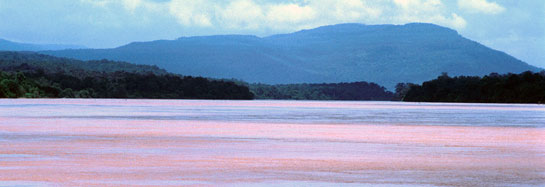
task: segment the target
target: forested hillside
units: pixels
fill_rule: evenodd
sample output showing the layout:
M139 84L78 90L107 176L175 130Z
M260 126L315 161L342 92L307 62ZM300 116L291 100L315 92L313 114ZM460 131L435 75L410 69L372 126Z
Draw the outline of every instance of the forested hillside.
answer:
M31 52L18 52L0 51L0 70L9 71L7 72L42 70L47 74L57 73L61 73L76 76L92 76L93 73L110 73L120 71L124 72L145 74L149 73L159 75L167 74L168 72L155 66L145 65L138 65L120 61L100 60L83 61L72 59L55 57Z
M140 98L185 99L252 99L253 96L247 87L238 85L230 81L212 80L200 77L183 76L172 74L153 66L135 65L128 63L103 60L99 61L82 61L53 57L31 53L0 52L0 98L16 98L20 97L37 98L43 97L52 98Z

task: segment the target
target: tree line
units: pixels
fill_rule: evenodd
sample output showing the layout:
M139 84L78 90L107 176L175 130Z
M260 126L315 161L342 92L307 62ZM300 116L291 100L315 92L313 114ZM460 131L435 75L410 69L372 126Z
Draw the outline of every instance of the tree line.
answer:
M396 92L395 97L402 101L425 102L461 102L484 103L545 103L545 71L535 73L529 71L518 74L514 74L510 73L501 75L496 73L492 73L484 77L472 76L461 76L451 77L444 73L436 79L424 82L420 85L407 83L401 83L396 86Z
M143 98L166 99L254 99L248 87L224 80L212 80L200 77L183 76L169 73L154 66L138 65L122 62L104 60L98 61L81 61L69 59L52 57L33 53L0 52L0 98L17 98L21 97L32 98Z
M77 77L60 73L51 74L35 73L12 73L0 71L0 98L17 98L21 97L32 98L142 98L165 99L253 99L253 95L247 87L241 86L234 83L214 80L210 80L200 77L181 76L169 74L165 75L145 74L122 72L104 73L99 76L95 76Z
M391 100L393 93L386 90L387 89L375 83L361 82L352 82L350 83L333 83L311 84L282 84L278 85L256 84L250 84L249 86L251 90L255 95L256 99L273 99L296 100Z

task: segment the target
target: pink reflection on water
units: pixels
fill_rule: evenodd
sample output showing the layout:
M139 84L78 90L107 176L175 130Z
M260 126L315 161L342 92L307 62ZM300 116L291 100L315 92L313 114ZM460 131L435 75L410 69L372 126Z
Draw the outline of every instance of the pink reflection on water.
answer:
M116 106L204 106L227 107L298 107L321 108L355 108L368 109L372 108L377 109L445 109L488 110L510 110L515 111L520 110L545 111L545 105L531 104L488 104L454 103L419 103L379 102L362 102L340 101L288 101L268 100L246 101L218 100L150 100L128 99L26 99L22 100L1 100L0 105L7 104L43 104L55 105L59 104L66 105L93 105Z
M515 184L528 185L539 185L545 183L545 128L399 125L355 124L312 124L227 121L113 119L103 118L40 118L33 115L25 116L5 117L9 112L0 108L0 181L34 182L66 186L119 186L145 184L153 184L178 186L186 184L209 185L263 184L278 181L294 181L309 181L313 184L328 183L444 185L467 186L498 186ZM515 110L541 110L541 108L527 108L523 105L515 107L458 105L440 106L432 105L418 106L389 103L312 102L232 101L77 100L2 100L0 104L59 104L55 109L61 111L65 105L81 105L84 109L88 105L119 106L131 106L135 105L156 106L170 105L179 106L279 107L357 107L361 108L384 107L417 107L421 108L454 107L458 109ZM162 184L156 181L169 181ZM97 114L90 110L88 114Z

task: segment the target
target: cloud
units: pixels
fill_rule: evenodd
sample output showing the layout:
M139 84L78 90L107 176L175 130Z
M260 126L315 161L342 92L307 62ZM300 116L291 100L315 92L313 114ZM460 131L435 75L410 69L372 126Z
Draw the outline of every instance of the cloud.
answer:
M286 23L296 23L304 21L312 20L316 17L317 13L312 7L308 6L303 6L293 3L288 4L270 5L266 18L271 22L281 23L285 22Z
M214 4L206 0L172 0L168 5L168 9L171 14L176 17L179 23L186 26L195 26L208 27L212 26L212 18L214 11Z
M142 5L142 0L122 0L123 4L125 8L126 9L132 12L134 12L138 7Z
M183 0L172 0L168 5L169 12L177 18L179 23L187 27L195 26L210 27L210 26L222 28L241 30L289 30L307 28L327 24L332 24L342 22L360 22L368 18L376 18L383 12L379 8L368 6L363 0L316 0L310 1L304 0L284 2L264 2L253 0L237 0L228 2L207 0L199 0L195 1Z
M278 1L244 0L221 1L215 0L172 0L168 1L162 0L79 0L90 4L94 6L106 8L110 6L122 7L133 15L143 16L142 12L151 12L172 16L181 27L220 30L231 32L241 31L259 33L271 33L286 32L326 25L351 22L370 24L392 23L401 24L412 22L428 22L458 29L464 29L467 23L464 18L453 12L449 12L440 0L292 0Z
M325 0L315 0L310 4L313 8L318 9L321 14L322 14L322 18L326 18L328 20L342 21L346 22L355 21L359 21L369 19L378 18L382 13L382 7L367 5L367 1L357 0L339 0L335 1Z
M135 13L136 10L141 9L139 10L152 11L160 11L162 7L160 6L166 4L160 2L144 0L80 0L80 2L88 4L95 7L106 8L110 8L113 6L120 6L131 13Z
M217 15L216 20L218 25L233 29L258 29L262 26L262 22L265 16L263 11L263 7L250 0L239 0L231 2L224 7L216 7Z
M428 22L455 28L458 29L462 29L466 27L467 23L465 19L455 13L446 14L446 9L443 3L439 0L394 0L394 4L400 9L397 15L394 16L394 21L402 23L413 22Z
M506 10L505 9L505 8L494 2L489 2L486 0L458 0L458 7L472 13L498 14L501 13Z

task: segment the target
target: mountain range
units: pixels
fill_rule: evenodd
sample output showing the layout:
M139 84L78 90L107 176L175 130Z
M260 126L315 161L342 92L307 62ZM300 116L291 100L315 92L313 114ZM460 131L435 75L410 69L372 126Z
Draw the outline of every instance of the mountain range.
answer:
M54 50L75 49L82 49L86 48L85 46L73 45L50 44L36 44L22 43L10 41L2 39L0 39L0 51L33 51Z
M463 37L454 30L432 24L420 23L413 23L402 25L379 25L345 24L326 26L291 33L261 37L246 35L227 35L184 37L174 40L162 40L147 42L137 42L111 49L76 49L41 51L46 54L83 60L104 59L133 62L137 64L156 65L171 72L185 75L202 76L216 78L233 78L245 81L271 84L352 82L359 81L375 82L392 90L397 83L404 82L418 83L435 78L445 71L451 76L464 75L485 75L493 72L502 73L518 73L529 70L540 71L541 69L530 65L503 52L495 50Z

